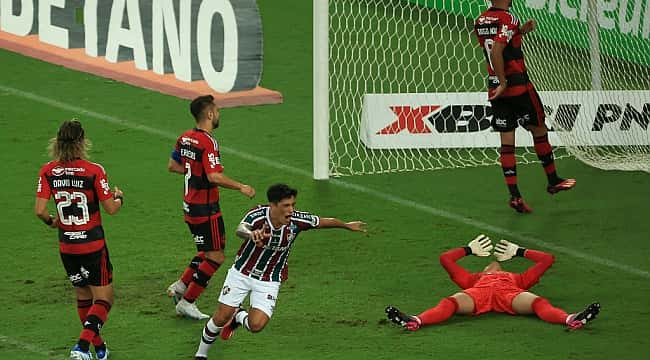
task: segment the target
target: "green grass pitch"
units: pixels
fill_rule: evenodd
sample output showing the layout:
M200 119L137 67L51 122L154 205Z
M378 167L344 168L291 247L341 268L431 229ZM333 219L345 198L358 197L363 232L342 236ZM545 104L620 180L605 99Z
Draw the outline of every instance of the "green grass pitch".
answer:
M311 0L285 0L284 7L270 1L259 1L266 36L263 86L283 92L285 104L222 110L222 126L215 133L221 144L226 174L257 187L257 198L251 201L232 191L222 191L222 205L228 233L227 261L198 302L206 313L215 308L221 283L239 245L233 230L247 208L264 200L266 186L283 181L299 188L298 207L325 216L368 222L367 235L327 229L301 234L291 256L289 280L282 286L275 315L263 333L254 334L238 331L231 340L213 345L210 359L266 358L271 359L417 359L446 358L487 359L638 359L650 349L650 285L649 207L650 181L648 174L596 170L569 158L557 163L560 175L577 177L576 189L552 197L545 193L545 178L539 164L519 167L521 189L535 212L524 217L507 208L507 195L499 167L490 167L350 177L322 182L311 180L312 77L311 72ZM103 216L113 266L116 301L103 332L111 351L111 359L192 359L204 323L177 318L165 291L193 255L194 247L181 214L182 178L166 172L166 163L176 136L194 123L187 109L189 102L0 51L0 156L3 164L0 227L0 288L3 292L0 314L0 359L65 359L80 330L73 295L58 256L56 235L32 215L38 168L48 160L45 147L63 119L80 117L93 144L92 159L105 165L111 184L120 186L125 192L126 207L117 216ZM491 314L477 318L456 317L444 324L408 333L384 321L383 309L389 303L416 314L458 290L438 264L439 252L467 243L478 233L486 233L496 240L503 237L525 246L553 252L558 260L533 290L568 311L576 311L595 299L602 303L602 315L586 329L570 333L534 318ZM481 270L486 260L468 257L461 262L472 270ZM519 272L529 264L517 258L505 266ZM297 14L287 21L286 8Z

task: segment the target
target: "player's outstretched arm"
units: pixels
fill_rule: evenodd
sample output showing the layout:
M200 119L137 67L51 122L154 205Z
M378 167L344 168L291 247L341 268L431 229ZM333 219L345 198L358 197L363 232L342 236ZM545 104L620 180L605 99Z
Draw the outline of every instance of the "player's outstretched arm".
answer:
M343 228L351 231L355 231L366 232L366 223L361 221L343 222L342 220L335 218L321 218L319 224L318 228Z

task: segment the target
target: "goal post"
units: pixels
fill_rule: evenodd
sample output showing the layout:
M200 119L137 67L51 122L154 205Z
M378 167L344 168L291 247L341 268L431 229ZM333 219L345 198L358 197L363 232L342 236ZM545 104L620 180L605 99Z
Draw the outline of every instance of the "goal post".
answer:
M485 0L446 1L442 0L314 0L314 178L325 179L329 176L429 170L498 164L498 136L490 129L491 108L486 98L485 60L473 32L474 19L487 7ZM648 124L650 120L650 1L630 3L624 8L613 3L598 8L599 0L567 1L524 0L515 2L513 11L522 22L530 18L537 19L537 30L524 38L524 50L529 73L544 102L551 141L558 159L569 154L595 167L650 171ZM525 130L517 130L517 164L538 163L530 135Z

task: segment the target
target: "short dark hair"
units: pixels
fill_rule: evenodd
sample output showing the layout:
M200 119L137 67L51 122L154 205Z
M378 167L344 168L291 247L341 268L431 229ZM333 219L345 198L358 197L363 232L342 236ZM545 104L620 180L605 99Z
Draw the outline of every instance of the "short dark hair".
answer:
M213 104L214 98L212 95L203 95L205 96L200 96L196 98L191 102L190 107L190 111L198 123L205 109L209 106Z
M290 198L292 197L296 197L298 192L296 189L291 188L285 184L274 184L268 188L267 193L267 198L269 202L273 203L277 203L284 199Z

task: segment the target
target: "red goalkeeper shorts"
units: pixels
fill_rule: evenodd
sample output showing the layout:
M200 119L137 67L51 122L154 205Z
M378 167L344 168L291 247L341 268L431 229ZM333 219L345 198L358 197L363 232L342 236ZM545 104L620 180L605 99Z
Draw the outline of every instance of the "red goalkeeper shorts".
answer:
M512 308L512 302L515 297L525 291L518 288L509 288L501 289L489 288L470 288L462 290L474 300L474 308L473 315L479 315L488 312L496 312L512 314L517 314Z

